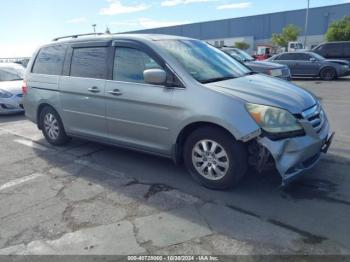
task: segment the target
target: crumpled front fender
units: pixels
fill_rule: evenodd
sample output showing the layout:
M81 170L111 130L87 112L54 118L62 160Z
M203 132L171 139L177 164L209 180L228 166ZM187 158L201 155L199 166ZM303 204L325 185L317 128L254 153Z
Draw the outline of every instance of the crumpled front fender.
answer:
M307 121L301 121L306 133L305 136L289 138L281 140L275 141L272 140L267 137L258 138L258 143L268 149L275 161L276 167L282 178L282 185L285 185L289 183L305 171L313 167L320 159L322 148L330 135L328 122L327 121L319 135Z

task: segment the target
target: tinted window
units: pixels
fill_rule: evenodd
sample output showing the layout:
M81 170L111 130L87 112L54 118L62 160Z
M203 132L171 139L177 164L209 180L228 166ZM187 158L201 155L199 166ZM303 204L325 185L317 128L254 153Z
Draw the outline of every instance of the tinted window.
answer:
M296 57L294 53L286 53L281 55L277 58L275 59L277 60L295 60Z
M344 51L345 57L349 58L350 56L350 43L346 43L345 46Z
M105 79L107 75L107 64L108 48L104 47L94 47L92 48L80 48L74 49L72 58L71 67L71 71L70 75L72 76L79 77L101 79Z
M39 74L56 75L61 75L62 73L63 66L66 50L66 46L56 45L58 46L52 46L41 49L35 61L32 72L35 73Z
M310 55L302 53L296 53L298 54L294 54L294 60L305 61L309 61L311 57L310 56Z
M116 48L114 65L113 76L113 80L128 82L145 83L144 78L143 72L148 69L159 69L162 67L158 63L147 54L143 52L136 49L120 47L121 48Z
M344 46L341 44L328 44L327 46L326 44L325 51L326 55L330 57L341 57L343 54L343 50Z

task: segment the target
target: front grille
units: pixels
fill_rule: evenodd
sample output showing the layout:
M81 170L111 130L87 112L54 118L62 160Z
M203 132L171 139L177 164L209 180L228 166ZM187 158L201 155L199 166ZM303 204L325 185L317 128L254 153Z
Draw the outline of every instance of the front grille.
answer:
M318 102L318 104L311 108L303 112L303 118L309 121L317 133L320 133L325 123L325 114L320 104Z

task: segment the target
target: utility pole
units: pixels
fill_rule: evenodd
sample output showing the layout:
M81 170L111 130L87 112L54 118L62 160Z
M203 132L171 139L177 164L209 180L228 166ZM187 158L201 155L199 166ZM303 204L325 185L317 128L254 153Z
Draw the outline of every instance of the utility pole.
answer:
M307 0L307 4L306 17L305 22L304 37L304 48L306 48L308 35L308 31L309 17L310 1L311 0Z
M95 34L96 32L96 28L97 24L92 24L93 30Z

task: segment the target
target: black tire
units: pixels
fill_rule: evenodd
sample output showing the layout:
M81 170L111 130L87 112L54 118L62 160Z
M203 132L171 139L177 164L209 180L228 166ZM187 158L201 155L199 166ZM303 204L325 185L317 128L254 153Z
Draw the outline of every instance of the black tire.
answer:
M331 67L327 67L327 68L322 69L320 73L320 76L322 80L328 81L333 80L337 78L337 73L335 69Z
M72 138L68 137L64 129L61 119L59 115L52 107L46 106L41 111L39 117L39 124L46 139L51 145L58 146L63 146L67 144L71 139ZM45 118L50 116L51 115L56 121L55 127L57 127L57 137L55 138L50 135L45 123Z
M229 189L237 185L242 179L247 170L247 150L245 145L235 140L234 137L222 129L214 127L204 127L194 131L186 140L184 150L184 154L185 164L189 172L195 180L204 186L211 189L220 190ZM217 180L208 179L197 171L197 168L204 167L198 161L196 169L195 164L192 159L193 154L197 154L192 150L203 140L216 142L225 152L228 158L228 166L227 171L223 177ZM225 156L221 161L225 161ZM215 168L215 169L219 168L219 164ZM214 162L215 166L218 163ZM208 142L210 146L210 142Z

